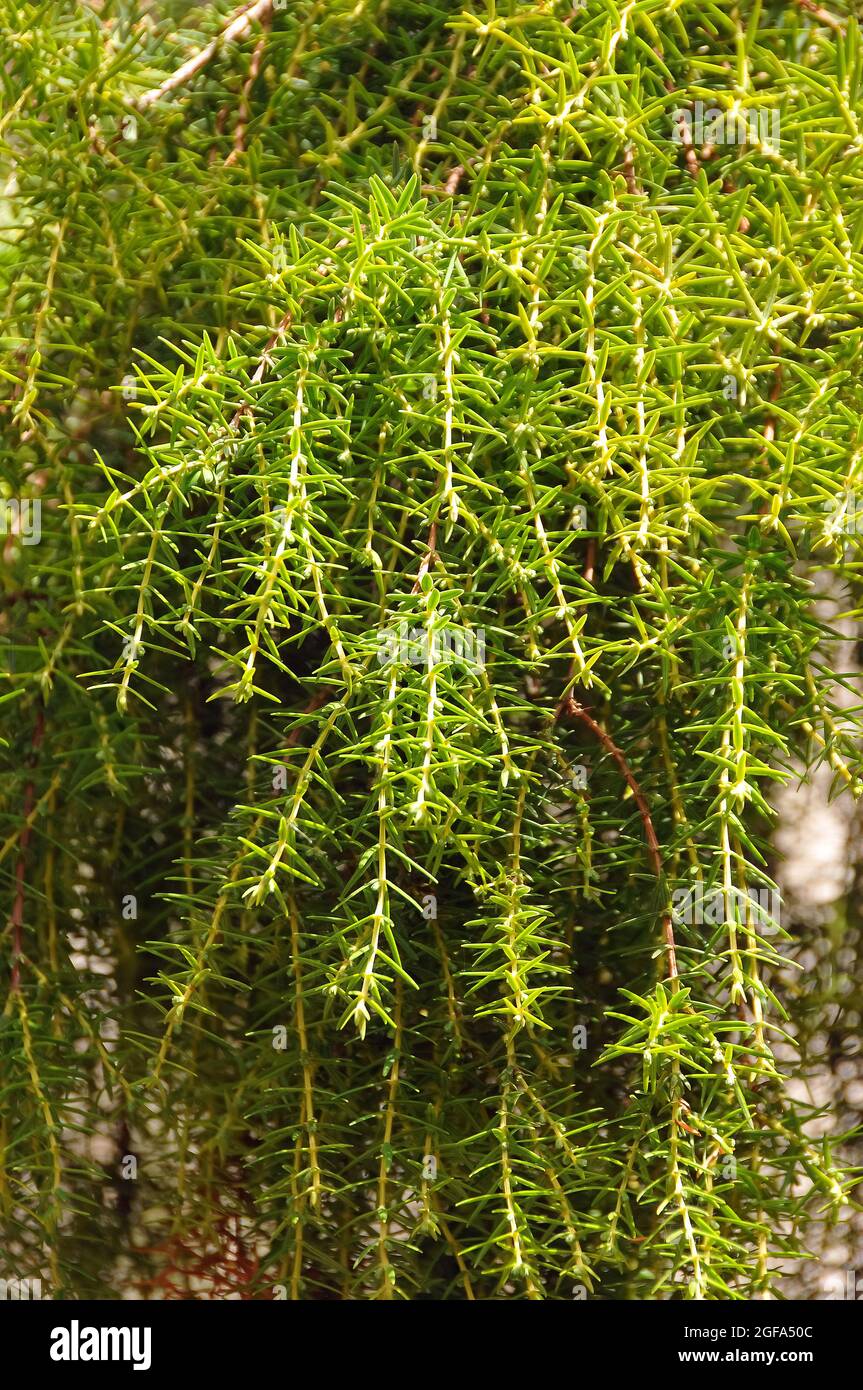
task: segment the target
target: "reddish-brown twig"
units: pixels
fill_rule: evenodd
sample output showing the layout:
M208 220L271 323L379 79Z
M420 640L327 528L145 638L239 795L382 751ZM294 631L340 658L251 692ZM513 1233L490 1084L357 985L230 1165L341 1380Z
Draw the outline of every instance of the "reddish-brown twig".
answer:
M248 75L243 87L242 97L234 137L234 147L225 161L225 168L230 167L246 150L246 132L251 110L251 90L259 74L267 43L268 32L271 20L271 13L266 13L262 20L264 30L255 47L250 63Z
M558 706L555 717L556 722L565 716L580 720L591 732L615 762L631 791L642 822L650 863L658 882L662 881L663 869L661 852L647 801L623 753L587 710L573 698L572 694L566 694ZM675 981L678 976L675 942L670 914L666 911L663 915L663 937L667 952L668 979Z
M590 537L588 540L583 577L588 584L593 584L596 554L596 542L595 537Z
M838 33L844 35L845 29L841 21L818 5L815 0L796 0L799 5L814 16L821 22Z
M290 325L292 320L291 311L287 311L269 339L251 380L251 385L258 385L264 378L272 363L272 352ZM254 413L248 402L243 402L233 415L230 428L235 429L244 415Z
M631 195L637 195L640 191L638 185L635 172L634 153L632 144L628 144L624 154L623 169L623 173L627 191Z
M420 565L412 591L415 594L420 592L423 578L430 568L436 557L437 531L437 521L435 520L430 523L427 544L427 549Z
M685 115L682 111L677 113L679 141L683 147L688 171L693 178L697 178L700 166L698 156L694 147ZM677 89L671 80L665 79L663 84L668 95L675 93ZM654 46L653 50L661 61L662 55L658 47Z
M460 182L465 172L463 165L457 165L451 171L444 186L446 195L455 196Z
M270 17L273 0L253 0L250 4L243 6L213 40L179 67L157 87L146 91L136 100L138 109L143 110L188 81L204 68L222 47L245 36L255 22Z
M783 381L782 372L782 364L778 363L774 370L773 379L769 396L769 401L774 404L781 394ZM776 418L771 412L767 416L764 427L763 434L766 446L774 441L776 433Z
M325 704L333 692L330 686L322 686L313 692L307 704L301 713L307 715L314 712ZM286 747L295 747L299 741L303 726L298 723L287 737L286 742Z
M32 831L31 820L35 796L34 778L30 777L25 787L22 826L18 841L18 854L15 871L15 895L11 920L12 934L12 967L10 988L12 993L16 993L20 986L20 961L23 951L23 932L25 897L25 878L26 856ZM40 708L37 714L31 742L31 763L35 761L43 739L45 726L44 711Z

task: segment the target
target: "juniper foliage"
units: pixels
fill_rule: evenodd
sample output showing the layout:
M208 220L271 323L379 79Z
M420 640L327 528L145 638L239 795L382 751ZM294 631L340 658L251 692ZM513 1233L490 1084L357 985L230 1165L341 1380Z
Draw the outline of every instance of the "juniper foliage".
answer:
M0 1200L7 1260L54 1293L315 1298L735 1298L768 1295L814 1219L836 1220L854 1195L841 1134L813 1132L788 976L795 946L771 899L771 786L829 762L837 791L861 792L860 709L833 656L837 607L859 620L863 292L863 100L859 25L842 4L634 0L270 2L250 6L0 1L3 164L2 462L4 498L0 865L9 923L2 937Z

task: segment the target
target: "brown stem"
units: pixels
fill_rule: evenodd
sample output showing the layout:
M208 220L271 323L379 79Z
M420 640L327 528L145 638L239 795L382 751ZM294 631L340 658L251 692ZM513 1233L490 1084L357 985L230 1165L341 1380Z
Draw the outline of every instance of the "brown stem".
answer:
M138 109L143 110L188 81L204 68L222 47L245 36L255 21L267 18L271 15L273 0L253 0L235 13L233 17L217 36L204 48L187 60L158 86L143 93L137 100Z
M596 555L596 541L594 536L588 539L583 577L587 583L593 584Z
M271 21L271 12L263 15L264 30L255 47L250 64L248 75L243 87L241 103L234 138L234 145L225 162L225 168L230 167L246 151L246 132L251 110L250 100L251 90L259 74L267 43L268 32Z
M776 402L781 394L783 381L782 368L781 362L775 367L769 398L771 403ZM775 439L776 429L776 417L769 413L765 422L763 436L766 444L772 443Z
M630 143L626 148L624 156L623 167L623 173L628 193L632 195L638 194L639 189L635 173L634 156L633 147Z
M251 380L251 385L258 385L263 380L272 364L271 353L292 322L292 311L287 311L269 339ZM245 414L252 414L252 407L245 401L237 410L231 420L231 428L235 429Z
M25 875L26 855L32 831L30 820L32 814L35 795L34 780L31 776L25 787L22 827L19 838L18 856L15 871L15 894L11 922L13 936L12 949L12 966L10 992L15 994L20 986L20 961L23 949L23 929L25 898ZM44 711L40 708L37 714L31 742L31 764L35 760L44 735Z
M328 686L322 686L312 694L302 713L309 714L314 712L325 704L332 693L332 688ZM297 725L286 738L286 747L293 747L297 745L302 731L302 726Z
M420 592L422 580L430 568L436 557L437 531L437 521L433 520L430 524L427 543L427 549L419 568L417 576L412 591L415 594Z
M457 165L449 174L445 184L445 193L450 196L455 196L458 186L465 171L463 165Z
M825 10L813 0L796 0L800 7L812 14L821 22L840 34L844 35L845 31L844 27L838 19Z
M663 870L661 852L647 801L624 755L608 734L593 718L589 712L568 693L562 698L555 715L555 723L565 716L580 720L592 733L615 762L631 791L642 822L650 863L658 882L661 882ZM666 912L663 916L663 936L667 952L668 975L670 980L676 980L678 976L675 942L670 914Z
M698 157L690 135L686 120L681 116L679 123L680 142L683 147L688 171L693 178L697 178L700 166ZM663 84L668 94L673 94L677 89L671 80L665 80ZM662 56L658 48L654 47L654 51L660 59Z

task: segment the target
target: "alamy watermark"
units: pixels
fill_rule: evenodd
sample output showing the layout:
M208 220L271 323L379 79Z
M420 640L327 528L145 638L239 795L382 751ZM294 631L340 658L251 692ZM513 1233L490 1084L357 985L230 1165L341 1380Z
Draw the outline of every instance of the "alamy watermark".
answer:
M843 1271L838 1270L828 1275L822 1286L825 1290L824 1301L863 1301L863 1277L858 1277L858 1272L854 1269L847 1269Z
M863 497L848 488L835 498L828 499L822 506L826 516L825 531L828 536L854 536L863 534Z
M765 933L780 927L781 897L776 889L765 887L732 888L727 891L720 887L705 888L702 882L675 888L672 892L672 918L675 923L690 925L725 925L732 922L743 924L750 921Z
M679 107L672 114L673 125L672 138L675 143L699 146L710 145L737 145L746 143L767 148L776 154L780 150L780 111L776 108L733 108L727 111L718 107L705 107L705 102L695 101L693 111Z
M413 628L405 621L392 628L383 629L378 634L377 661L382 666L397 663L422 667L452 664L475 670L485 669L485 633L483 629L470 630L453 627L429 630L424 627Z
M57 1362L131 1362L133 1371L149 1370L152 1358L152 1328L136 1326L81 1326L79 1320L73 1318L69 1326L58 1326L51 1331L50 1360Z
M23 545L35 545L41 541L41 499L12 499L0 500L0 536L17 535Z
M0 1301L29 1301L42 1299L42 1284L40 1279L18 1278L0 1278Z

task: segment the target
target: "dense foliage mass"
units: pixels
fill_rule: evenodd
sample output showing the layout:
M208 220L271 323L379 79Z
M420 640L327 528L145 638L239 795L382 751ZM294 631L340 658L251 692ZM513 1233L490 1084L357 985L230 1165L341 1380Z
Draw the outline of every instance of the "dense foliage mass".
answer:
M805 1248L810 1219L837 1219L854 1192L841 1135L812 1138L803 1056L795 1051L794 947L770 880L771 786L827 760L845 793L861 791L860 715L831 654L839 607L856 622L863 490L863 98L859 28L844 4L673 0L501 0L464 8L453 0L257 0L251 6L0 1L3 518L0 863L8 923L0 941L0 1207L5 1261L53 1294L433 1299L751 1297L771 1292L782 1260Z

